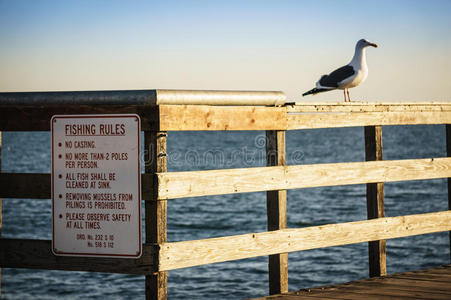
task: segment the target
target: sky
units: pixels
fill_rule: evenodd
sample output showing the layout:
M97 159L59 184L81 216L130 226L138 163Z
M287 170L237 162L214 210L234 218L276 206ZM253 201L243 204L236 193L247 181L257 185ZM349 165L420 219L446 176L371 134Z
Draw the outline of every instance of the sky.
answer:
M384 0L380 1L350 0L305 0L252 1L240 0L157 1L81 0L76 1L22 0L0 0L0 92L27 91L115 90L132 89L273 90L284 91L290 101L343 101L343 93L339 90L302 98L302 93L314 87L320 76L346 64L351 60L356 42L363 37L380 46L367 49L368 79L350 92L353 101L451 101L451 1L429 0Z

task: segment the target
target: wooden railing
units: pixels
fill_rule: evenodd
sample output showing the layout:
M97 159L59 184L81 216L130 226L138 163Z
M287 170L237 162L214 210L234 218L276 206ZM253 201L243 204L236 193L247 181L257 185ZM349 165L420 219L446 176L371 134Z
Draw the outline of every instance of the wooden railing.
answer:
M451 230L451 211L392 217L384 217L384 182L451 177L451 157L383 161L382 156L382 125L451 124L451 103L312 103L274 107L258 106L167 105L142 101L135 105L126 94L122 103L119 92L117 102L73 103L17 102L0 103L0 131L48 131L52 114L135 113L140 115L145 136L146 149L152 156L142 176L142 198L145 202L146 242L140 259L57 257L52 254L50 240L0 239L0 267L110 272L146 275L146 296L150 299L163 299L167 297L167 271L212 263L269 255L269 278L271 294L288 291L288 252L365 242L369 242L369 274L373 276L386 275L385 240L395 238ZM264 232L180 242L167 241L166 231L167 201L176 198L252 192L267 191L268 231ZM166 140L168 132L185 130L266 130L267 167L177 172L167 172ZM344 185L367 184L367 200L368 220L303 228L286 228L286 190L310 187ZM360 162L286 166L285 143L285 130L340 127L364 126L366 161ZM50 199L50 174L26 174L0 173L0 198ZM451 155L451 125L446 125L447 155ZM24 96L7 94L4 98L11 99ZM61 97L72 97L69 92Z

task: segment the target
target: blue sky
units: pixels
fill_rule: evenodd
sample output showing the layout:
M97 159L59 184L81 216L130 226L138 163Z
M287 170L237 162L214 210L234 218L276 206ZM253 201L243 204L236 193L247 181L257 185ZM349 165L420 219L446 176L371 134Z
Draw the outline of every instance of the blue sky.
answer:
M319 76L350 62L357 39L366 38L380 45L378 49L367 49L369 75L366 82L350 91L352 100L375 101L451 101L451 1L300 1L119 1L50 1L0 0L0 91L143 89L165 88L188 89L283 90L291 101L342 101L342 93L338 91L302 98L299 94L313 87Z

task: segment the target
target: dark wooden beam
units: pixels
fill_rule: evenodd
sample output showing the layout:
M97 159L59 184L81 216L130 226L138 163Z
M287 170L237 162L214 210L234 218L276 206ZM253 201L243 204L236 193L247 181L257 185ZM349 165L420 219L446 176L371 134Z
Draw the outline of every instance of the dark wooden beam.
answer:
M373 241L368 243L369 253L369 273L370 277L383 276L387 274L386 263L386 240L380 240L378 241ZM381 218L385 216L384 209L384 183L367 183L367 214L369 219ZM365 144L365 156L367 161L383 160L382 151L382 126L364 126Z
M0 131L50 131L50 121L52 116L57 115L95 114L136 114L140 116L141 120L141 126L142 130L153 130L158 129L159 125L158 111L158 107L150 106L126 105L98 105L94 106L82 105L57 105L43 106L21 105L12 106L10 105L4 105L0 103Z
M0 173L0 197L7 198L43 199L51 199L51 174L27 173ZM142 182L142 200L152 200L153 190L153 175L149 174L141 174Z
M283 229L285 229L287 225L287 190L275 190L273 191L267 191L267 213L268 231ZM269 256L269 294L276 294L283 293L288 291L288 253L282 253ZM286 133L285 131L266 131L266 148L267 166L286 166L286 145L285 141Z
M7 239L0 239L0 266L10 268L46 269L51 270L85 271L96 272L118 273L144 275L151 274L155 271L155 267L153 257L156 251L155 246L148 244L143 245L143 254L139 259L119 258L76 257L60 256L56 256L52 253L50 240Z
M146 242L161 245L167 241L167 201L158 201L158 190L155 185L159 183L156 179L154 182L154 191L151 197L151 201L146 201L145 206L145 216ZM167 133L156 131L146 131L144 139L145 143L146 158L145 172L152 175L153 174L167 171ZM160 300L167 299L167 286L168 276L167 271L164 271L145 276L145 287L146 299L153 300ZM158 254L155 255L156 263L158 265Z

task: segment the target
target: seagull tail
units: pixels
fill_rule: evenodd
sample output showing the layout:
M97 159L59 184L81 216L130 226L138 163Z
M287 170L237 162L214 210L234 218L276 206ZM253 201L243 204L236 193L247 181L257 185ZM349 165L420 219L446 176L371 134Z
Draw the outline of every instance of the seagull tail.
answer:
M327 91L331 90L330 89L314 88L302 94L302 96L312 95L316 95L315 94Z

